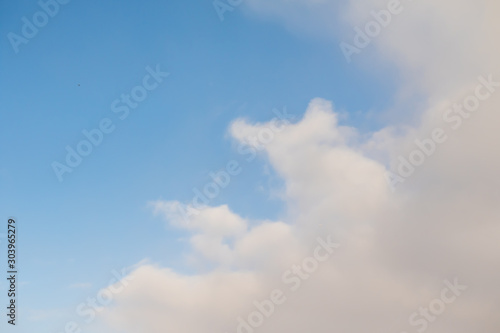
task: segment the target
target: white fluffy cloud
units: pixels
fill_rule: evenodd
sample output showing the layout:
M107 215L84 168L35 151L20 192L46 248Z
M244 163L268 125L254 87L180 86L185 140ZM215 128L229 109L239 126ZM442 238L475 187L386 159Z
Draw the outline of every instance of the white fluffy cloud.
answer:
M441 297L446 280L456 279L469 287L435 319L429 321L425 331L443 333L496 332L500 329L500 298L498 261L500 254L500 182L497 174L500 169L500 152L496 146L500 138L500 91L492 94L473 112L465 112L461 126L454 130L442 117L454 103L461 103L474 92L479 76L493 75L494 80L500 80L500 54L496 41L500 25L496 19L500 6L496 0L472 2L464 0L434 2L422 0L405 3L406 9L374 42L378 53L402 72L401 91L416 89L427 98L418 122L409 128L388 127L370 135L360 135L355 129L339 125L338 117L331 103L321 99L312 100L303 118L287 127L265 147L265 157L285 182L284 198L289 208L285 221L247 221L225 206L203 207L187 224L175 214L178 202L156 201L152 207L170 223L192 233L190 241L195 259L210 261L215 268L204 274L185 275L154 265L142 265L132 273L135 278L129 287L117 296L115 305L103 312L102 317L110 327L123 332L236 332L239 317L246 318L255 310L254 301L264 301L275 288L282 290L286 299L256 332L416 332L425 330L420 311ZM324 18L326 9L334 17L341 17L356 26L363 23L371 9L386 5L384 1L365 0L334 5L328 1L273 1L249 0L249 7L293 24L308 25L308 17L319 11L318 18ZM397 167L399 156L407 156L417 148L415 141L431 137L435 128L441 128L448 138L393 192L386 178L388 169ZM283 278L283 273L312 254L318 238L330 235L342 246L293 292ZM255 133L269 124L251 124L238 119L229 131L236 140L243 141L245 134ZM309 7L308 16L299 19L295 13ZM332 26L324 22L324 31ZM318 27L319 19L310 25Z

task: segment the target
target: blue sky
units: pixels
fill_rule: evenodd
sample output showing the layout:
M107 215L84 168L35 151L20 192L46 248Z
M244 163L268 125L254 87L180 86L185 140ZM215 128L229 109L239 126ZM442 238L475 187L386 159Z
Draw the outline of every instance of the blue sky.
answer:
M7 37L8 32L20 33L23 16L31 18L40 8L36 1L2 1L0 11L1 32L0 123L0 209L4 220L15 215L20 225L19 245L20 297L20 332L61 330L61 318L29 321L35 310L72 309L88 295L107 285L111 270L133 265L145 258L189 273L182 256L187 247L180 239L184 234L153 215L147 203L157 199L191 201L193 187L202 187L209 179L208 172L220 170L230 159L241 160L227 134L228 127L234 119L242 117L254 121L267 121L274 117L272 110L285 108L299 120L311 99L318 97L333 101L336 108L351 115L341 121L369 132L384 124L366 120L362 115L379 112L391 106L395 80L389 75L381 82L377 73L346 62L337 44L295 33L272 21L246 14L243 6L226 15L224 22L220 21L210 1L72 1L62 6L37 35L15 53ZM277 176L265 172L266 162L261 159L244 165L244 170L211 204L228 203L234 212L251 219L274 218L284 214L283 202L271 195L271 187L281 186ZM66 145L74 146L83 139L82 130L96 128L103 117L112 119L116 127L71 174L66 174L60 183L51 167L53 161L64 162ZM171 74L122 122L109 106L117 98L142 82L147 66L157 66ZM69 288L75 283L90 283L90 288Z

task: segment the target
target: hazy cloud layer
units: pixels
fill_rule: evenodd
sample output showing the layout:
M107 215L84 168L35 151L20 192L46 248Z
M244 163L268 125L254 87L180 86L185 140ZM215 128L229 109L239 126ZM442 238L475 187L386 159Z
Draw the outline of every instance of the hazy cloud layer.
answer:
M385 61L394 63L402 74L401 93L415 88L426 97L418 121L410 127L400 128L391 124L379 132L363 136L355 129L340 125L332 103L318 98L312 100L303 118L288 126L265 147L265 157L285 182L283 197L289 208L284 221L248 221L226 206L201 208L188 224L176 215L177 202L156 201L153 208L173 226L191 232L192 260L208 261L215 267L207 273L187 276L153 264L142 265L132 273L135 278L128 288L117 296L115 305L100 315L111 328L127 333L144 332L236 332L240 315L245 321L256 308L254 301L269 299L273 290L281 290L285 299L256 331L261 332L437 332L441 333L494 332L500 330L500 297L498 264L500 252L500 198L498 173L500 169L499 132L500 86L500 54L497 40L500 24L496 18L500 8L497 1L436 1L404 1L405 9L373 42L374 51ZM337 38L325 14L353 26L362 26L372 9L384 8L387 2L364 0L335 5L328 1L274 1L248 0L249 9L278 19L297 29L309 27L312 32L320 28ZM414 141L432 138L436 129L441 129L442 143L435 143L434 149L414 171L394 188L387 180L388 171L397 173L401 156L407 159L419 147ZM319 237L326 240L330 236L341 245L306 278L291 282L288 270L314 254ZM246 136L269 124L253 124L237 119L229 130L235 140L244 141ZM420 310L454 295L455 299L445 304L445 309L426 324ZM454 103L466 103L480 85L480 96L487 96L474 111L451 109ZM454 294L445 281L468 286L465 291ZM297 15L303 8L309 8L305 18Z

